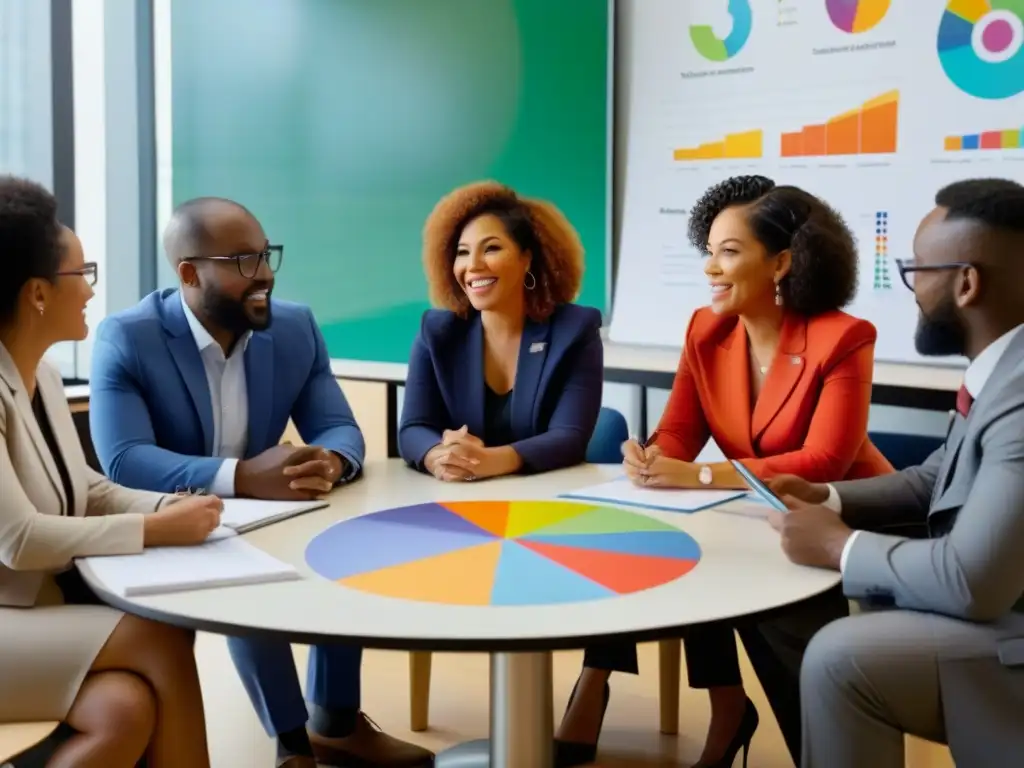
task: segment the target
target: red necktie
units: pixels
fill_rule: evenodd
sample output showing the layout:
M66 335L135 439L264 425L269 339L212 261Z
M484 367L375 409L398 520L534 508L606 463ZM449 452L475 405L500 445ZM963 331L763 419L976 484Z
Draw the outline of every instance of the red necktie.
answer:
M957 392L956 403L956 409L959 415L966 419L975 400L963 384Z

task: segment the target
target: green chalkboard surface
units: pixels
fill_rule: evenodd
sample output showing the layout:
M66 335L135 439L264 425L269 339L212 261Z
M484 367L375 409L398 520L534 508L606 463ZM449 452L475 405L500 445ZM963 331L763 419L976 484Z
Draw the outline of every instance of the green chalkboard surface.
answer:
M608 173L610 32L607 0L176 0L172 8L173 202L203 195L226 196L244 203L261 219L271 241L286 246L274 295L310 304L322 328L332 357L404 362L428 299L420 259L422 223L438 199L454 187L478 179L494 179L557 204L580 231L588 256L581 303L606 309L609 189Z

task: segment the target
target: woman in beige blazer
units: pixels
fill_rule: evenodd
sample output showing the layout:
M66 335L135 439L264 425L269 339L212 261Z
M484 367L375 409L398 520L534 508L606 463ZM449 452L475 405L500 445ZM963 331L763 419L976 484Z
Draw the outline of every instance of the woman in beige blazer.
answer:
M131 616L101 605L72 566L73 557L138 553L146 546L187 545L201 543L219 522L221 502L213 497L170 498L117 486L87 466L58 373L41 360L55 342L81 340L88 334L83 314L96 278L96 264L85 263L79 239L56 219L56 200L38 184L0 175L0 440L0 723L63 720L77 733L59 747L50 765L80 768L132 766L145 755L150 768L203 768L209 765L203 707L190 632Z

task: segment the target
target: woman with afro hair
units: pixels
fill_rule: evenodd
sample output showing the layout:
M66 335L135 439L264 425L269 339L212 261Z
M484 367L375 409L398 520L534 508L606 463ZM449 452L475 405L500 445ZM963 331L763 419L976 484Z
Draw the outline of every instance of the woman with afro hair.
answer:
M732 177L708 189L692 210L689 229L691 244L706 256L704 271L710 285L710 305L693 313L669 400L657 430L644 445L631 440L624 445L624 468L634 483L645 487L746 489L747 485L729 461L707 464L694 463L710 437L729 460L739 460L761 479L789 473L817 483L877 476L894 470L867 437L876 329L868 322L840 312L856 293L858 257L854 238L838 213L818 198L794 186L779 186L764 176ZM710 691L711 722L699 766L731 766L739 751L748 748L760 718L743 689L733 632L738 631L797 765L800 761L799 665L807 642L820 627L848 613L848 605L837 588L768 620L718 624L694 628L684 634L689 685ZM638 672L635 647L615 645L590 648L559 734L582 758L593 757L607 700L610 671Z
M426 311L411 351L399 438L400 455L413 467L450 483L514 474L542 472L582 463L601 407L603 372L600 311L571 303L580 290L583 268L583 248L573 227L558 210L546 202L519 197L512 189L493 182L478 182L455 190L439 202L425 224L423 258L432 300L440 308Z

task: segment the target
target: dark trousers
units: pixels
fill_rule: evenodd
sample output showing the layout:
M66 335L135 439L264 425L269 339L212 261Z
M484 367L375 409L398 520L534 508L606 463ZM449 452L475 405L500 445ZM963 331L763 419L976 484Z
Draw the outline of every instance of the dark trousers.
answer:
M690 688L701 689L741 685L742 681L733 632L738 633L775 716L795 764L800 765L801 721L799 686L800 665L807 646L814 634L832 621L849 615L849 605L838 586L825 593L793 606L766 619L740 620L703 625L685 630L682 636ZM638 674L638 663L635 645L608 643L585 649L584 667Z

